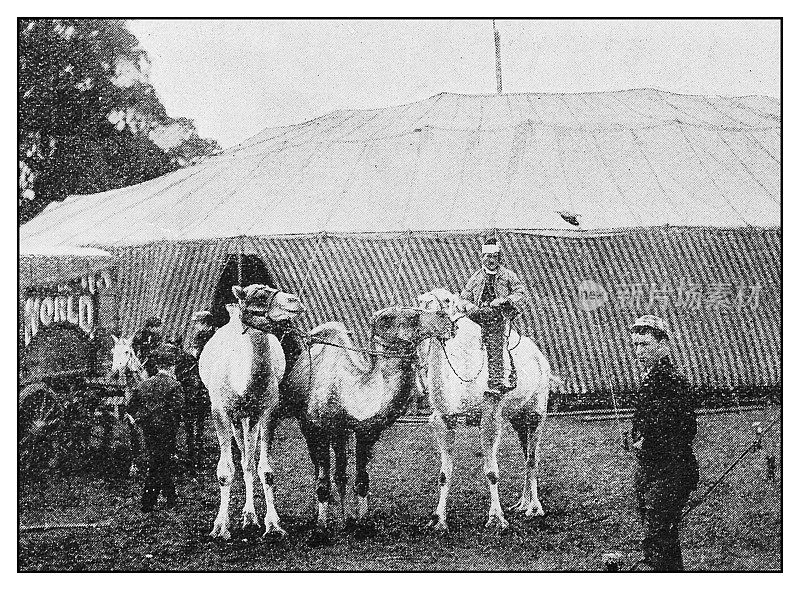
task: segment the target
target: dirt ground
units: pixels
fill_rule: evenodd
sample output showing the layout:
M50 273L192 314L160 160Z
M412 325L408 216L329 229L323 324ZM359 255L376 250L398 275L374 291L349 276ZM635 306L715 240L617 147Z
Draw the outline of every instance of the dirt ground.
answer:
M542 449L540 495L547 516L530 520L509 512L511 531L501 536L484 529L489 497L483 476L476 428L458 427L455 478L449 505L450 534L441 538L424 528L437 499L438 456L428 424L397 424L384 434L371 465L371 530L359 536L343 530L337 518L330 542L319 546L310 544L310 523L314 515L313 469L295 421L282 423L276 441L277 505L288 538L281 540L264 539L238 528L231 542L208 538L220 497L215 478L216 444L208 431L209 458L197 482L182 474L178 483L180 502L171 512L161 504L156 512L145 516L138 510L141 476L117 482L91 476L44 474L35 481L20 481L18 500L20 526L96 523L94 527L19 531L18 567L22 571L164 571L472 570L576 571L601 570L603 553L620 553L623 567L636 562L641 531L631 491L633 457L621 448L615 421L586 421L577 417L549 417ZM685 563L688 570L715 571L749 570L773 571L782 569L781 442L779 425L765 438L763 447L748 455L700 507L687 516L682 533ZM753 421L769 421L781 409L771 408L702 416L695 446L701 469L700 495L753 440ZM522 453L510 427L501 444L501 500L505 508L517 500L523 473ZM244 488L238 473L231 508L232 521L239 527ZM768 478L767 455L777 456L776 479ZM257 496L257 510L263 517L263 500Z

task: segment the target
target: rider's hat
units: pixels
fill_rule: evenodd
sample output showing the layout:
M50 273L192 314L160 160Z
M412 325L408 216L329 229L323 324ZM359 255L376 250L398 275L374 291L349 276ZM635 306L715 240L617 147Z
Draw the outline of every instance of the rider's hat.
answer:
M645 315L636 319L636 320L630 327L630 332L635 332L645 330L653 331L658 336L669 338L669 332L666 323L662 318L654 315Z
M495 238L489 238L485 240L481 250L481 254L496 254L500 252L500 247Z

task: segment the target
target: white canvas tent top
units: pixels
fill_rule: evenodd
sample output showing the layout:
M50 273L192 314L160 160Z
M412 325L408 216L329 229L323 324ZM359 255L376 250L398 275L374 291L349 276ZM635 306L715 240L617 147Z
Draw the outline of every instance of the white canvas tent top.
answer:
M19 286L21 291L30 286L55 283L64 281L73 277L91 273L116 266L117 258L109 252L97 248L77 247L44 247L32 245L19 253Z
M416 103L383 109L338 111L301 124L268 129L245 142L197 164L138 185L97 194L73 196L51 205L20 229L21 249L82 246L121 247L164 240L177 241L244 236L413 231L466 231L486 228L560 230L576 229L564 217L576 216L583 231L657 226L776 227L780 225L781 115L777 99L754 96L736 98L680 95L651 89L615 92L571 94L438 95Z

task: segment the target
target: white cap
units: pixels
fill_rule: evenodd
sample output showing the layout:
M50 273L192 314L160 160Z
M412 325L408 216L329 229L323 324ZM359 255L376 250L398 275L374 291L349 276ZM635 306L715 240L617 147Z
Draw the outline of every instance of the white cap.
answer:
M495 254L500 252L500 248L498 244L483 244L481 252L483 254Z

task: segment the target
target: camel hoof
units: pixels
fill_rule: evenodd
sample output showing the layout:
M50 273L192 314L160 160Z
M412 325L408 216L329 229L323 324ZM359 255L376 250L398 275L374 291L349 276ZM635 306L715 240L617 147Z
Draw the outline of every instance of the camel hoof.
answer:
M273 523L265 523L265 531L262 536L262 538L285 538L287 535L286 531L279 526L279 524Z
M522 513L527 511L530 503L525 498L521 498L517 503L510 507L510 510Z
M540 506L542 505L536 506L532 503L529 508L526 510L525 515L530 518L535 517L543 517L545 514L543 508Z
M231 534L229 528L226 523L219 522L215 522L212 530L209 535L214 538L220 538L226 540L230 540Z
M258 528L259 526L258 518L254 512L248 512L243 512L243 517L242 528L244 529L250 527L254 527Z
M491 515L487 521L485 528L490 529L496 529L498 533L503 531L507 529L509 525L508 521L502 516L498 515Z
M434 523L433 521L429 524L432 531L439 535L445 535L449 533L449 528L445 520L436 520Z

